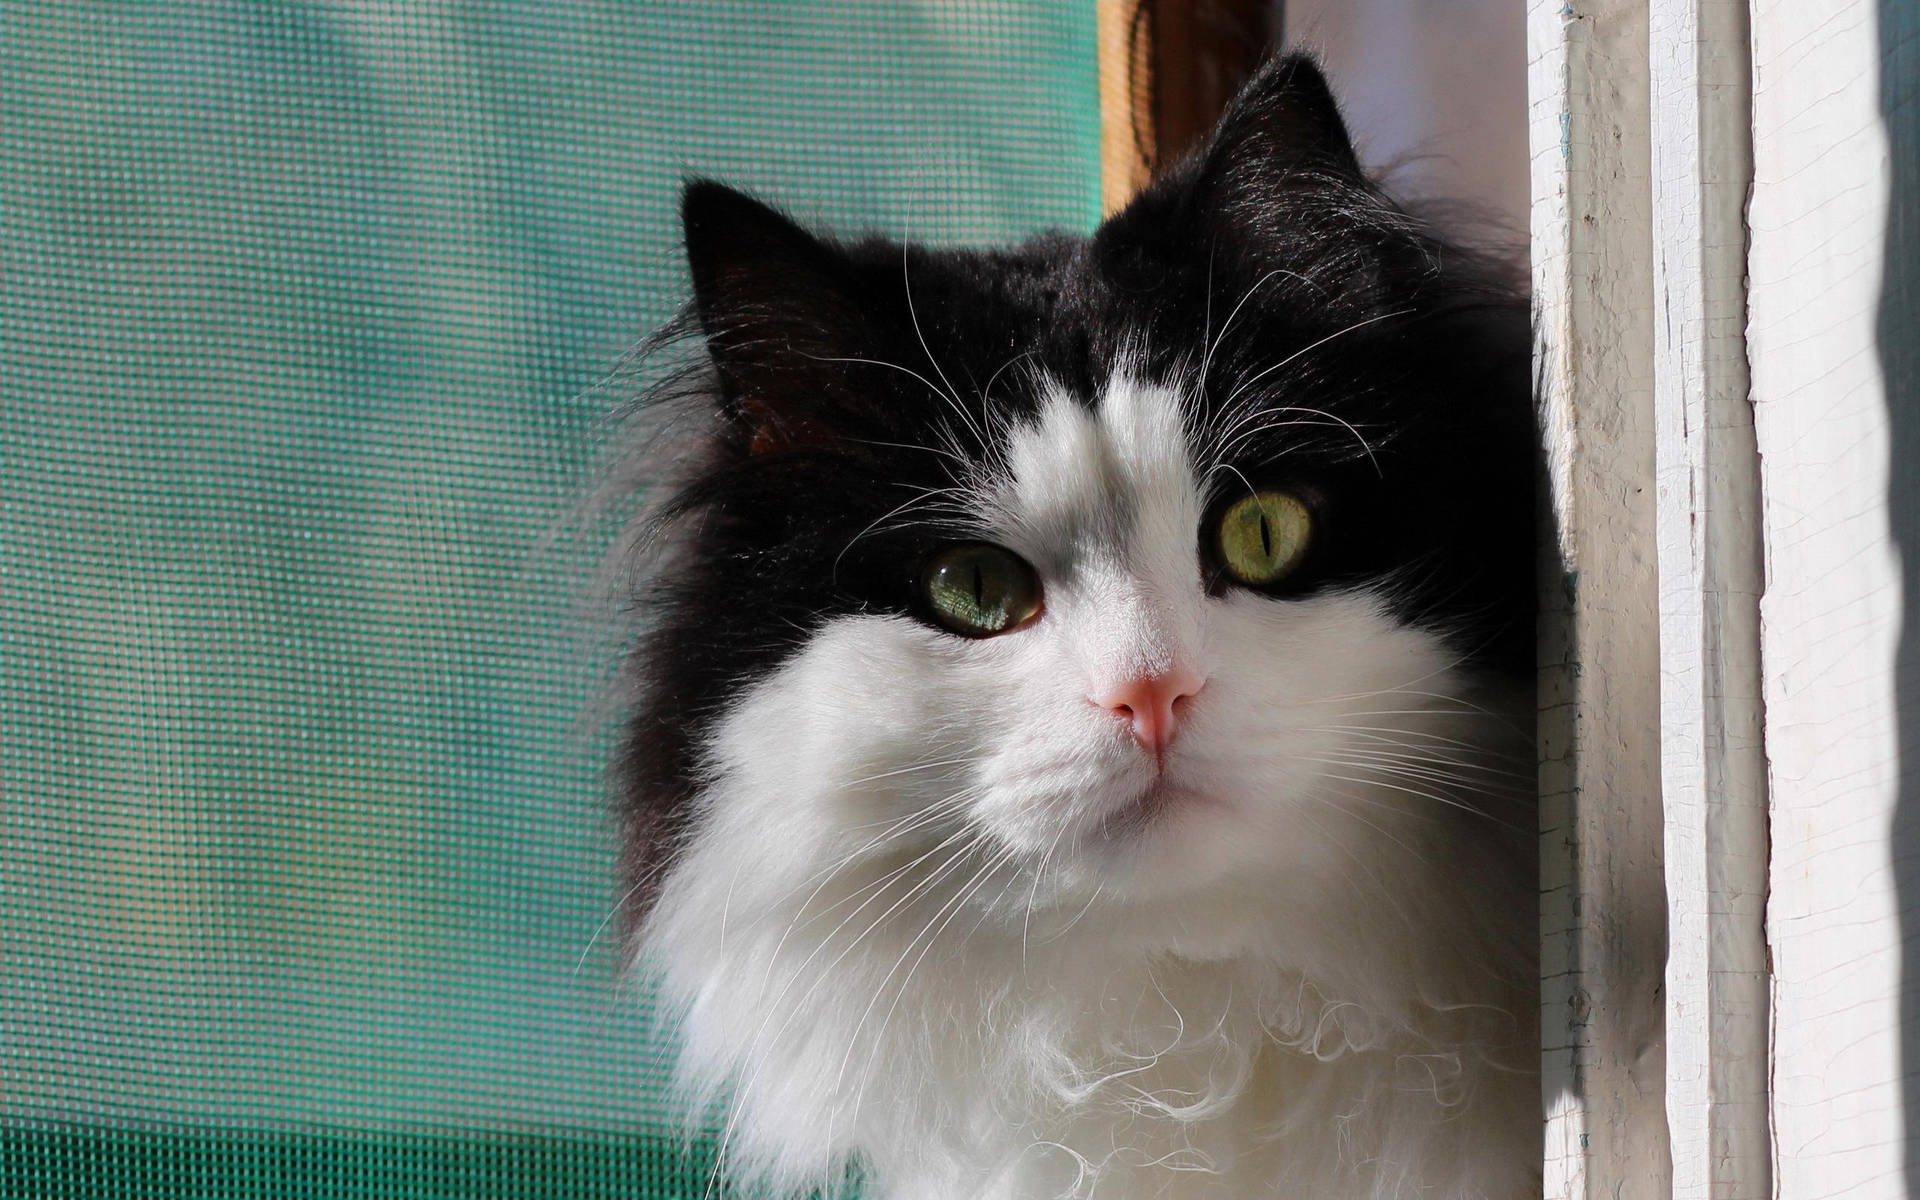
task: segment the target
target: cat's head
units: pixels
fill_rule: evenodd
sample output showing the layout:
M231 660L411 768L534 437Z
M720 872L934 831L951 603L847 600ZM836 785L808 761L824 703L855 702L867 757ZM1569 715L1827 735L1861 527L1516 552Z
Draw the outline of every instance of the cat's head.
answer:
M1207 145L1085 238L1051 234L1005 251L943 250L814 235L757 201L711 182L688 187L683 208L697 324L710 366L696 437L681 440L680 480L654 510L661 546L622 781L637 909L690 845L731 846L736 862L786 895L862 857L976 889L967 906L1076 906L1094 895L1155 901L1263 879L1352 877L1351 830L1455 816L1477 787L1478 681L1531 668L1532 436L1525 307L1384 197L1363 176L1326 84L1308 59L1270 62L1241 93Z

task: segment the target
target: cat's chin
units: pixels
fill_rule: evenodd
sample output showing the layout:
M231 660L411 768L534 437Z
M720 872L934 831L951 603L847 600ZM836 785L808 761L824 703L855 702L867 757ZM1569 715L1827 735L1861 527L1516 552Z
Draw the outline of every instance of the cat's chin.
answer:
M1184 827L1226 807L1219 799L1199 788L1170 775L1160 774L1144 786L1130 790L1099 814L1085 843L1091 849L1128 858L1149 850L1154 839L1178 838Z
M1245 841L1237 833L1231 805L1218 796L1174 775L1160 774L1145 785L1126 790L1089 819L1088 830L1077 842L1077 884L1103 892L1108 898L1147 902L1200 895L1224 885L1240 863L1241 856L1222 849Z

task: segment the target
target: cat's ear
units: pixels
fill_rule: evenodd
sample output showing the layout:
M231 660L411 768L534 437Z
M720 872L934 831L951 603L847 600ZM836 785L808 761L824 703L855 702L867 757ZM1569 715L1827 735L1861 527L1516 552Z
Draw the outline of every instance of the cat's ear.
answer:
M807 412L844 372L841 363L864 339L866 323L844 254L766 204L718 183L696 179L683 191L681 212L696 314L720 383L724 414L737 426L751 453L769 453L821 438L818 421Z
M1297 53L1268 59L1228 104L1203 151L1193 186L1202 204L1235 213L1251 206L1270 206L1276 201L1305 192L1339 190L1366 182L1350 136L1324 74L1311 56Z
M1190 253L1186 240L1198 236L1212 246L1225 233L1256 258L1277 247L1305 248L1303 235L1314 229L1329 237L1339 227L1339 214L1358 215L1378 201L1363 172L1327 80L1314 59L1303 53L1268 58L1231 100L1202 147L1168 169L1102 229L1102 239L1116 248L1133 247L1155 257Z
M1157 280L1185 277L1183 263L1240 262L1255 268L1283 266L1297 278L1308 279L1322 301L1346 307L1379 304L1385 264L1405 223L1366 178L1326 78L1312 57L1294 53L1264 62L1230 102L1204 146L1161 176L1096 234L1096 247L1106 251L1108 270L1138 286L1154 286ZM1247 282L1223 274L1222 286L1244 288Z

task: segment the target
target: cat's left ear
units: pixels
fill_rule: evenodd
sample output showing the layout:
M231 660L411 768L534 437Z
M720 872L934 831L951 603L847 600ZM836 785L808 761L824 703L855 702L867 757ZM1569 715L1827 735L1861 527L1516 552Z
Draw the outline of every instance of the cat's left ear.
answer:
M1341 191L1366 182L1349 133L1324 74L1311 56L1296 53L1269 59L1254 73L1225 109L1203 151L1193 185L1202 204L1245 217L1249 205L1269 209L1278 200L1318 191Z
M1327 80L1312 57L1293 53L1264 62L1230 102L1203 147L1165 172L1095 234L1096 247L1109 252L1108 269L1122 277L1138 270L1137 287L1186 276L1181 264L1237 260L1255 267L1283 264L1298 276L1312 278L1317 295L1346 307L1378 304L1383 260L1392 255L1405 223L1366 178Z

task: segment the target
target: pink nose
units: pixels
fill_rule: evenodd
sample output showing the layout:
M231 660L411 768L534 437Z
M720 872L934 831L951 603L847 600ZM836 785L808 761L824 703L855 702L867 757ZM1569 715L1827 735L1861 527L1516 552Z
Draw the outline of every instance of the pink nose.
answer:
M1094 703L1128 720L1136 740L1145 750L1158 756L1170 745L1179 727L1184 701L1199 692L1204 685L1204 678L1182 667L1166 673L1129 679L1092 698Z

